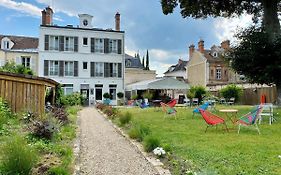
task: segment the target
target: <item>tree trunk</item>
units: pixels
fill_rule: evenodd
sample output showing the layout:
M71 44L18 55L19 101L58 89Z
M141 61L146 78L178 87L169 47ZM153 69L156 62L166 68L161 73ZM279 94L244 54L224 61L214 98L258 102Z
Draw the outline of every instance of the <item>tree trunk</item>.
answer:
M278 17L278 0L262 0L262 4L264 12L263 15L263 19L262 24L266 31L270 34L272 34L272 37L276 36L276 34L280 34L280 23Z
M280 106L281 106L281 84L277 84L279 85L276 85L277 91L277 105Z

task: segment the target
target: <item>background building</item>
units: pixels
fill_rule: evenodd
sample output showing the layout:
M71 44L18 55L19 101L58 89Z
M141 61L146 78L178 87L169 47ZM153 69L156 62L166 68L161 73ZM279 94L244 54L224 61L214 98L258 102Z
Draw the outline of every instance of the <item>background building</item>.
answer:
M154 70L144 70L144 66L142 65L139 57L134 57L127 54L125 56L125 85L126 85L142 81L147 80L152 80L156 79L156 71Z
M40 60L39 69L39 75L53 79L63 85L64 93L69 94L73 92L81 92L84 97L86 98L85 105L94 104L94 102L103 100L103 94L106 92L110 93L112 101L112 105L116 105L117 101L117 92L124 92L124 61L125 57L124 50L124 31L120 31L120 14L116 12L115 19L115 30L111 29L105 29L93 28L92 23L93 16L86 14L80 14L79 17L80 22L79 26L75 27L71 25L63 26L54 25L52 21L53 10L49 7L42 11L42 25L40 26L39 47L39 56Z
M195 50L195 45L190 45L189 50L190 57L189 62L187 66L187 71L188 81L191 86L199 85L211 88L215 88L218 85L223 85L233 83L242 83L245 81L243 76L241 76L233 72L232 70L223 58L227 50L230 49L230 42L229 40L221 42L221 46L212 46L209 51L204 48L204 41L200 40L198 43L198 50Z
M177 64L170 66L166 72L164 74L165 77L170 77L175 78L179 80L187 82L188 77L187 76L187 65L188 61L185 61L181 59L179 59Z
M29 37L21 36L1 35L0 36L0 66L4 66L6 62L14 62L17 64L21 64L32 69L36 75L38 72L38 38Z

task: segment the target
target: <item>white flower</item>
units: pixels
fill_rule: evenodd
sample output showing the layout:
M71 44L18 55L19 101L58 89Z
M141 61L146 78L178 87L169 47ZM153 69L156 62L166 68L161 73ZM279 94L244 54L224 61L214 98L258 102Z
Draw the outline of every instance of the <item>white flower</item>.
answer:
M160 156L167 154L166 153L164 149L160 147L158 147L154 149L153 152L155 155Z
M277 155L279 156L277 157L281 159L281 155Z

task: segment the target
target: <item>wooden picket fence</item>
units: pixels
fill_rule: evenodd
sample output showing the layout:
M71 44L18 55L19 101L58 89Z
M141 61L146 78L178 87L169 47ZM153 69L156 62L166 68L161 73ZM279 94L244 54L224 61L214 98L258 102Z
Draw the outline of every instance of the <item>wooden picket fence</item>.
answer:
M25 75L14 74L12 73L0 72L0 96L7 101L10 106L12 111L17 113L20 112L24 112L29 111L40 115L44 113L45 100L46 88L47 87L55 88L58 84L56 81L49 79L35 76Z

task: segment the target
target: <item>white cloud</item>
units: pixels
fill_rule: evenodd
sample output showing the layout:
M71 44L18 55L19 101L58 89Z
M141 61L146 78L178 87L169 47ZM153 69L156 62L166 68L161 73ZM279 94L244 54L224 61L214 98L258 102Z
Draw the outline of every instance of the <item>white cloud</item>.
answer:
M23 2L17 2L10 0L0 0L0 6L1 6L11 9L19 11L23 13L24 13L28 14L32 16L39 17L41 14L41 9L31 4Z
M10 21L12 18L17 17L29 16L36 17L36 18L41 17L41 13L42 9L38 8L38 7L28 3L22 2L17 2L10 0L0 0L0 6L2 6L9 9L15 10L21 12L21 14L14 14L8 17L6 17L6 21ZM53 19L56 21L63 21L60 17L55 15Z
M239 29L244 28L250 26L252 23L252 16L250 15L245 15L247 14L243 15L242 16L229 19L225 18L218 18L215 22L215 28L217 32L216 33L217 38L221 41L228 39L232 41L234 41L236 40L234 36L238 28Z

